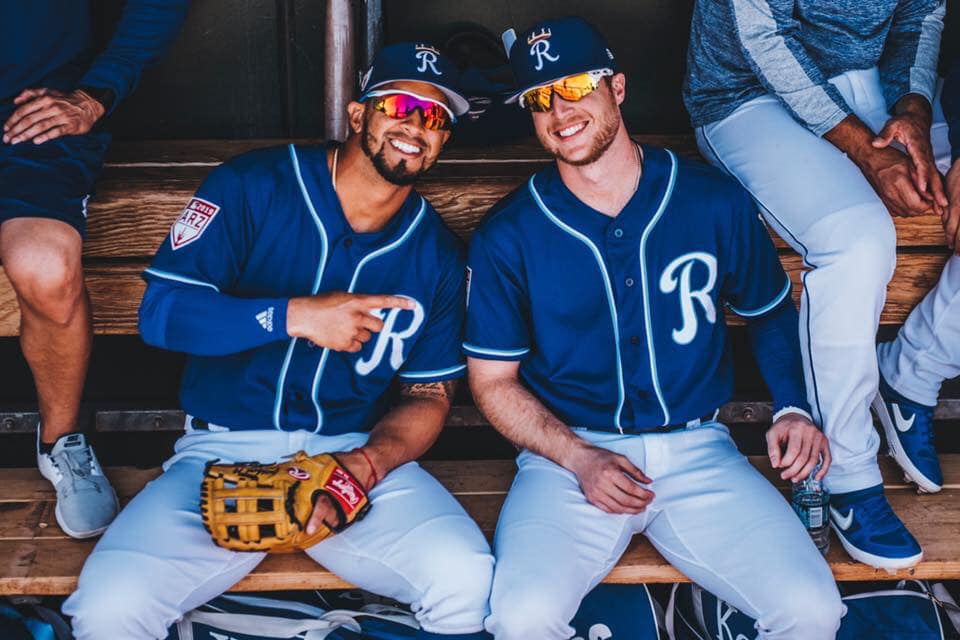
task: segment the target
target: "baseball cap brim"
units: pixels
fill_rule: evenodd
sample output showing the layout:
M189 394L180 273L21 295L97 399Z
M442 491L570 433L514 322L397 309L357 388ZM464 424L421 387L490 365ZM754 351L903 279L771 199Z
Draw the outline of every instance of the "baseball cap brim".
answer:
M527 87L512 95L505 100L505 104L511 104L517 102L523 94L532 89L545 86L550 85L564 78L580 74L598 70L614 72L614 70L608 67L599 69L593 66L592 68L565 74L546 82L535 84Z
M438 84L424 80L423 78L393 78L368 87L361 98L361 101L366 98L367 94L378 87L397 82L406 82L404 81L423 83L433 86L442 92L448 100L448 105L455 115L459 117L469 111L469 103L467 99L458 93L448 88Z

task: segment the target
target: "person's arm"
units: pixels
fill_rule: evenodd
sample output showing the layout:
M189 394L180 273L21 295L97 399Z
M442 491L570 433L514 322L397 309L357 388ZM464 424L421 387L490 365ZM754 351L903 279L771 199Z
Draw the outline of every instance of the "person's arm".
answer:
M767 433L768 454L773 468L782 469L781 478L795 483L810 475L822 456L823 462L817 478L822 478L828 470L831 459L826 437L813 424L806 396L798 331L799 318L792 299L787 297L775 308L759 317L748 318L747 333L756 361L773 399L774 412L771 429Z
M471 390L477 405L497 431L520 448L527 449L550 460L574 473L577 477L584 494L591 503L608 513L641 513L654 497L654 493L638 483L649 484L653 482L625 456L592 445L577 436L536 398L518 379L519 362L468 358L468 373Z
M521 384L518 377L520 364L531 350L529 297L522 263L522 250L514 228L495 229L491 231L488 224L476 232L471 240L469 256L470 283L468 287L467 323L463 350L468 358L468 375L475 402L494 427L517 446L528 449L568 469L576 475L584 494L591 503L609 513L638 513L644 510L654 494L639 485L651 481L625 457L589 444L574 433Z
M392 407L374 427L366 444L358 449L336 454L339 461L358 478L368 492L394 469L423 455L436 440L442 429L452 401L457 383L456 379L447 381L400 385L400 402ZM328 500L318 499L307 527L307 533L313 533L321 522L337 522L336 511Z
M894 12L882 54L878 65L886 103L891 110L905 96L912 94L924 98L928 106L932 103L937 80L937 64L945 12L945 0L900 0Z
M97 57L78 83L75 91L64 92L41 87L26 89L13 100L18 107L3 125L3 143L14 144L29 141L39 144L66 135L80 135L88 133L101 118L116 108L117 104L133 92L144 69L159 58L173 42L187 14L190 0L128 0L117 28L107 48Z
M139 311L139 331L144 342L155 347L201 356L217 356L237 353L289 337L287 330L287 299L245 299L223 294L212 285L188 284L169 279L148 269L147 273L151 275Z
M189 0L128 0L116 30L106 49L96 57L86 73L81 78L77 86L107 89L112 92L113 102L107 109L108 113L120 102L132 93L138 83L144 69L159 59L173 43L186 17L189 7Z
M837 89L831 85L800 40L800 25L794 17L795 0L729 0L734 20L733 27L744 55L756 76L766 89L778 97L794 118L816 135L821 136L850 114L852 110Z
M803 480L823 457L819 478L823 477L829 468L830 457L827 439L812 421L806 396L800 348L798 318L790 293L793 285L784 271L767 230L758 214L756 204L742 188L736 187L728 196L730 208L729 217L730 234L722 259L724 276L720 294L729 309L747 320L749 340L757 362L774 400L774 420L766 435L768 454L773 468L781 470L781 478L793 481Z
M139 312L139 330L143 341L152 346L199 356L218 356L234 354L291 337L308 339L316 345L338 351L357 352L372 335L382 329L383 321L371 314L372 310L392 307L409 308L413 304L408 299L395 296L354 294L336 292L293 298L242 298L225 294L213 286L200 283L187 283L173 279L174 275L147 268L148 285Z
M855 115L850 114L823 137L846 154L858 167L870 183L892 215L905 217L931 214L934 202L931 197L926 198L918 189L919 177L916 164L912 162L910 157L889 145L893 138L888 127L883 132L884 138L877 136ZM911 129L910 139L920 158L926 156L922 149L925 139L916 133L925 127L916 118L904 118L897 125L897 129ZM931 173L928 162L920 162L926 169L925 176L938 176L935 169ZM929 135L925 142L929 146ZM904 137L902 131L897 137ZM907 100L904 106L913 101Z

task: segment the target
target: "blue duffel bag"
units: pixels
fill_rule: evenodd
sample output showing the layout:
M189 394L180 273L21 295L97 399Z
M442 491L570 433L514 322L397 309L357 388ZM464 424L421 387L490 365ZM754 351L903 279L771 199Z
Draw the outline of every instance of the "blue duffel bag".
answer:
M410 640L415 637L419 625L409 612L392 606L377 604L366 604L357 609L327 609L294 600L228 594L220 596L188 613L170 630L167 640L301 640Z
M575 640L658 640L665 631L663 621L663 612L644 585L628 585L600 584L584 598L572 624L576 631Z
M880 590L845 596L843 600L847 608L837 635L837 640L944 640L960 638L960 610L943 585L912 580L899 582L894 589ZM753 640L759 637L755 625L755 620L695 584L679 584L674 586L666 614L666 624L670 640Z

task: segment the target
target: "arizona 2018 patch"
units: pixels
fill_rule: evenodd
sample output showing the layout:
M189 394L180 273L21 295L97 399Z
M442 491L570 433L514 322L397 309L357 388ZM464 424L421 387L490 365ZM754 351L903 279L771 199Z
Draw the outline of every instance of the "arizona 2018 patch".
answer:
M185 246L198 239L203 233L215 216L221 210L219 206L203 199L194 197L189 202L181 214L173 224L170 234L170 238L172 249L176 250Z

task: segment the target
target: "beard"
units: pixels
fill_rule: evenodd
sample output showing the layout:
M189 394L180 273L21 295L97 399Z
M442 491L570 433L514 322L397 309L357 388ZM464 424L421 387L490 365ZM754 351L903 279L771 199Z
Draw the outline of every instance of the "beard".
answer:
M382 139L378 150L374 153L373 146L375 141L369 131L369 123L372 113L368 110L365 116L360 136L361 147L365 155L370 159L376 170L383 179L396 186L408 186L414 184L417 179L431 168L433 163L428 163L425 158L420 170L413 170L408 167L406 159L402 159L392 166L388 163L386 156L386 145L389 143ZM416 141L423 150L427 148L425 141Z
M555 144L550 133L538 137L545 149L558 159L569 165L578 166L585 166L593 163L601 157L613 143L621 123L621 115L618 106L612 93L608 93L610 108L596 120L597 131L593 138L589 150L586 155L580 158L572 158L564 154L559 145Z

